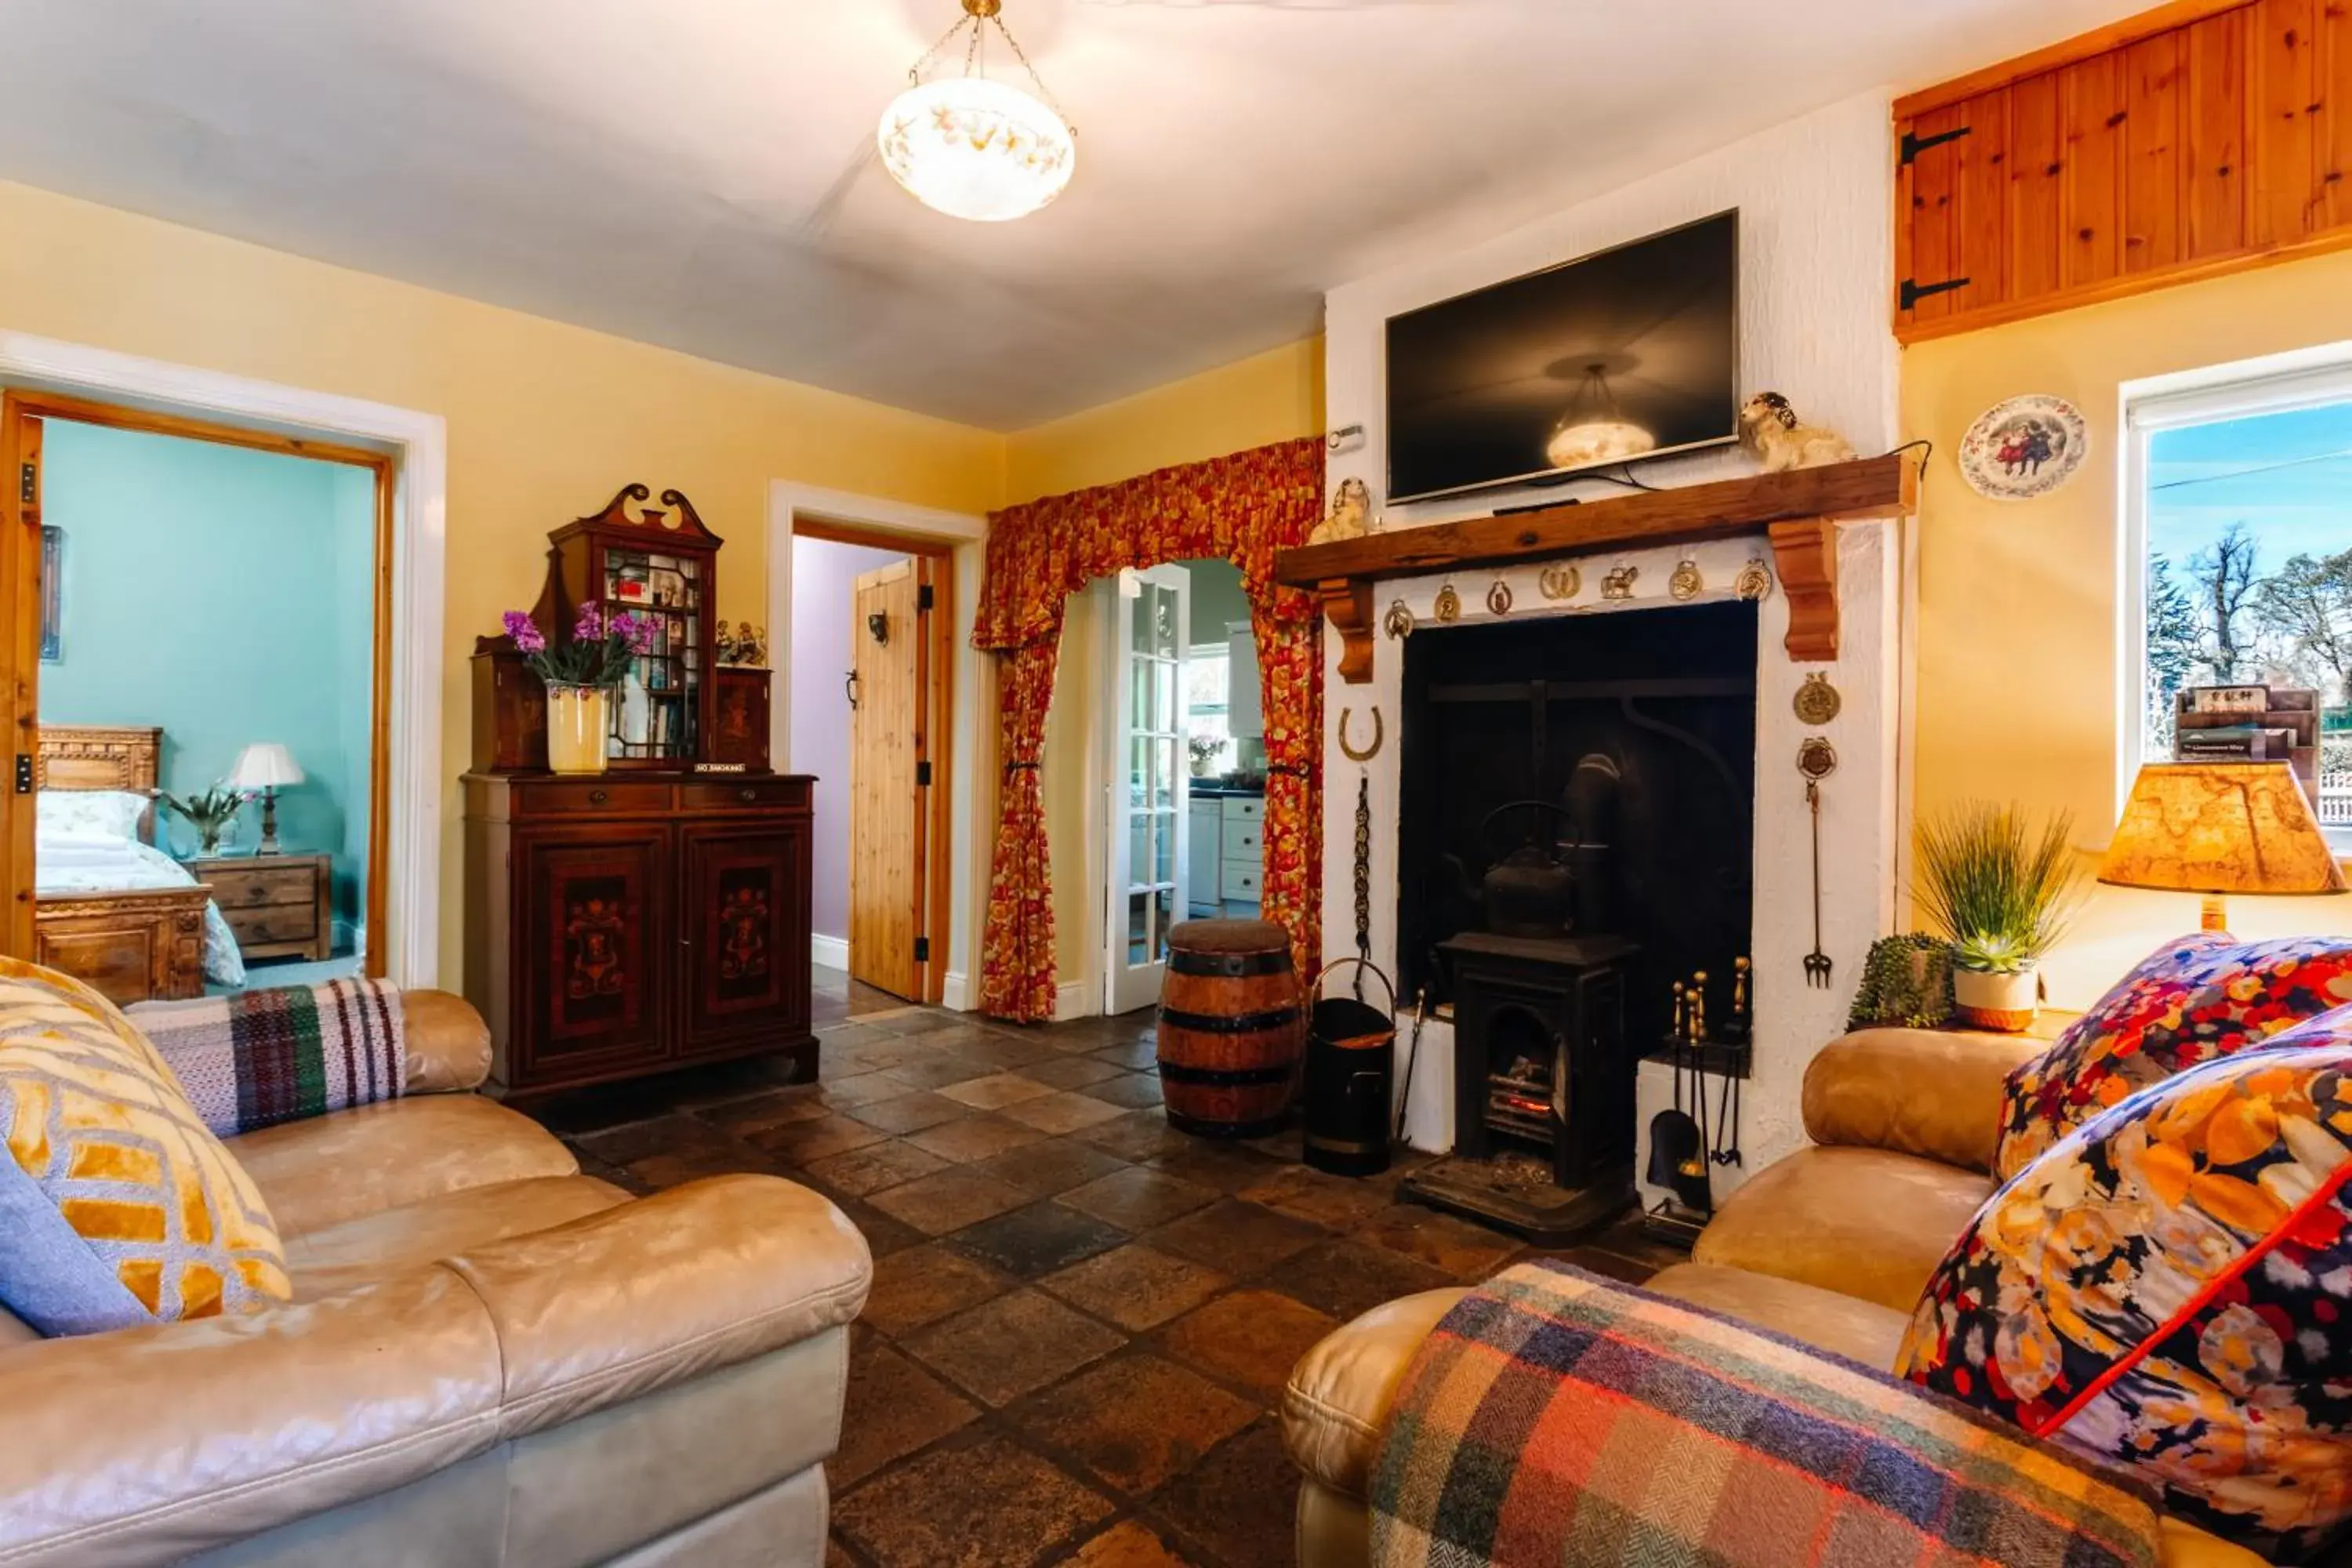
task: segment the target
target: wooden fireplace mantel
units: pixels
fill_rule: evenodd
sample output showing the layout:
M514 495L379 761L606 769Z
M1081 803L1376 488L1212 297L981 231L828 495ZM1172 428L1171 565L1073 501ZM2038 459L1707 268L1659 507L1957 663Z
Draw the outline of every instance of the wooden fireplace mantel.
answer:
M1341 677L1353 685L1370 680L1375 631L1374 586L1381 579L1511 564L1570 553L1717 539L1766 531L1774 552L1778 580L1790 605L1786 647L1792 660L1813 662L1835 659L1840 647L1835 529L1845 521L1888 521L1916 512L1919 467L1915 456L1899 454L1830 466L1656 490L1513 514L1369 534L1361 538L1281 552L1275 562L1276 581L1318 594L1328 619L1342 639Z

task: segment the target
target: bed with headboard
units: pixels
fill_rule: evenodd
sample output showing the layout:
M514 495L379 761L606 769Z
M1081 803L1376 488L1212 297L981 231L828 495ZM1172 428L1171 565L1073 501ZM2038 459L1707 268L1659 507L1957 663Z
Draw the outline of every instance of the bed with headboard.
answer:
M224 955L216 950L226 931L211 902L211 889L154 847L162 729L148 727L42 725L34 763L37 797L35 961L80 979L119 1003L190 998L203 994L208 953L215 969L236 963L233 937Z

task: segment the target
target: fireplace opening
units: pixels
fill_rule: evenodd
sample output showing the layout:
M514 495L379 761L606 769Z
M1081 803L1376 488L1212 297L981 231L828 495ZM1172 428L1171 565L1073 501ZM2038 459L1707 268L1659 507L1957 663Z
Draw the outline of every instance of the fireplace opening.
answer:
M1703 969L1722 979L1750 945L1758 606L1735 602L1638 612L1542 616L1475 626L1417 631L1406 640L1402 694L1398 927L1401 994L1410 997L1426 984L1440 1005L1457 1000L1441 945L1467 932L1522 938L1613 936L1639 950L1626 959L1628 1034L1655 1043L1671 1026L1672 984Z
M1724 1006L1735 962L1750 952L1758 608L1745 602L1654 611L1550 617L1415 634L1407 640L1401 727L1399 960L1406 996L1424 986L1454 1025L1455 1157L1411 1178L1405 1195L1496 1223L1544 1244L1568 1242L1606 1222L1633 1201L1636 1064L1675 1025L1675 984L1706 971Z

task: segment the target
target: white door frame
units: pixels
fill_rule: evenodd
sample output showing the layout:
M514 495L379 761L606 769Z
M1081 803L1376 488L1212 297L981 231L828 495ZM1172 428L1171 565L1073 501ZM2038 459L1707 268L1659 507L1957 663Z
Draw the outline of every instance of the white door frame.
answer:
M54 393L295 436L328 438L389 453L395 460L393 530L392 694L385 734L389 749L388 865L369 869L385 879L385 973L403 988L432 988L439 983L443 798L442 743L446 669L445 619L447 437L442 416L20 333L0 331L0 386Z
M1097 734L1091 738L1097 790L1089 795L1102 848L1098 864L1090 855L1096 900L1101 909L1101 927L1094 962L1100 971L1095 993L1103 1014L1118 1012L1117 988L1125 970L1128 888L1118 875L1122 858L1122 837L1114 825L1123 824L1128 814L1116 804L1118 793L1129 781L1128 708L1132 689L1128 668L1131 633L1123 572L1103 580L1105 623L1097 654L1101 682ZM1179 743L1173 767L1173 897L1171 925L1191 918L1187 902L1190 769L1181 741L1185 729L1184 666L1189 657L1190 573L1182 562L1165 562L1150 567L1128 569L1149 583L1156 574L1174 573L1180 575L1174 692Z
M986 517L773 479L769 490L767 616L772 662L784 674L791 651L794 520L802 516L859 527L916 542L954 544L955 603L950 608L958 636L953 697L954 776L950 781L950 917L942 1005L956 1011L973 1011L979 996L978 939L984 919L996 831L986 818L999 797L992 773L997 750L991 729L996 703L993 659L970 644L985 572ZM791 771L790 683L787 677L772 692L771 754L779 771Z

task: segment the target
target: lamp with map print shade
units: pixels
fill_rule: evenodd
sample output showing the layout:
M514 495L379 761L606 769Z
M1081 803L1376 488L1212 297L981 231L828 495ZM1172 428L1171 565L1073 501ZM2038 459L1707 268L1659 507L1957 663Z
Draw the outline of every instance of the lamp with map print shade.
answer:
M2142 766L2097 876L2107 885L2202 894L2200 927L2207 931L2226 931L2228 895L2306 896L2345 893L2347 886L2300 782L2286 763L2154 763Z
M287 747L278 742L256 742L246 747L238 757L226 782L233 788L259 794L263 802L262 836L256 852L263 856L281 853L275 819L275 798L278 789L301 784L306 777Z

